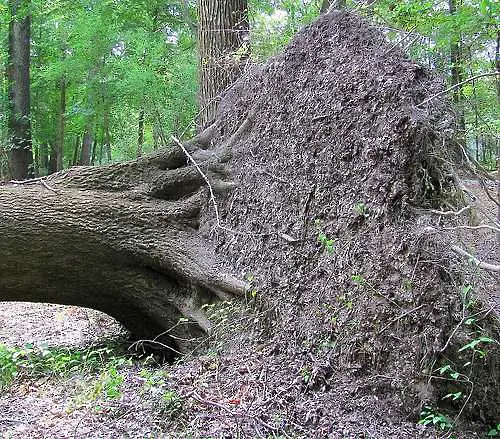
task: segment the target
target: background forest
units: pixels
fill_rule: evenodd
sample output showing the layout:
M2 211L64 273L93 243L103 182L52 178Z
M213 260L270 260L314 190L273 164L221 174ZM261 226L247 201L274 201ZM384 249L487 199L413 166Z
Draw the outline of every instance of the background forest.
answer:
M0 64L1 72L0 117L1 177L8 177L6 154L11 138L8 128L9 105L7 67L9 22L31 16L30 49L31 133L35 175L45 175L73 165L98 164L134 158L159 146L161 134L187 136L196 131L197 97L197 14L195 1L91 0L11 1L1 0L0 5ZM499 68L499 46L498 3L490 0L406 1L381 0L372 3L350 2L349 6L372 16L387 26L390 38L400 42L418 62L440 70L452 85ZM500 77L489 76L466 82L453 90L453 99L461 116L461 123L470 153L490 169L494 168L500 130L498 117L500 97ZM251 0L248 5L250 41L242 50L251 53L251 61L261 61L278 52L302 25L312 21L331 2L315 0L289 0L277 1ZM13 3L19 6L15 18L11 13Z

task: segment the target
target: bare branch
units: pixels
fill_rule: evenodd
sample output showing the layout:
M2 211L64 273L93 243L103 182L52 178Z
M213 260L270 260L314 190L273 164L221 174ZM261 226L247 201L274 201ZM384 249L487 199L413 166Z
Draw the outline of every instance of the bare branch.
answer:
M430 210L430 212L436 214L444 216L456 216L460 215L466 211L470 210L471 208L471 206L467 206L457 211L449 210L451 211L446 211Z
M425 304L422 304L402 314L396 318L392 320L379 331L379 335L380 334L390 327L391 325L405 317L410 314L417 311L425 306Z
M451 248L457 254L467 258L480 268L490 271L496 272L500 272L500 265L495 265L491 264L481 261L463 249L455 245L452 245Z
M199 173L206 182L209 189L210 195L210 200L213 204L216 217L217 227L222 228L220 221L219 211L212 186L208 178L194 159L181 142L175 136L171 135L171 139L181 148L184 153L193 164Z
M499 232L500 234L500 228L498 227L482 224L481 225L475 226L470 226L462 225L451 227L445 227L442 229L447 230L466 229L471 230L475 230L486 229L491 230L495 232Z
M496 76L500 75L500 72L496 71L498 72L483 73L483 74L476 75L466 79L466 80L460 82L447 89L436 94L426 99L420 103L415 106L417 107L421 106L423 105L438 97L448 93L449 92L464 84L475 80L483 77L492 76Z

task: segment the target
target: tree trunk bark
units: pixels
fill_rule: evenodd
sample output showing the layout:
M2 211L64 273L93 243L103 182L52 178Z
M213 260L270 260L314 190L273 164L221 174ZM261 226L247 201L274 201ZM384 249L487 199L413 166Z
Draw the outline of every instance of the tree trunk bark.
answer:
M92 131L89 124L87 127L83 137L80 156L79 165L86 166L91 164L93 137Z
M56 162L57 172L63 169L64 146L65 128L65 122L66 100L66 82L64 78L61 78L59 83L60 87L60 93L59 106L57 126L56 143Z
M111 162L112 158L111 143L111 139L109 127L109 110L105 110L104 113L103 127L104 133L104 142L106 157L107 162Z
M497 30L496 42L495 59L495 63L494 67L496 72L500 72L500 29L498 32ZM496 79L496 83L497 101L500 105L500 77L498 74L495 79Z
M98 131L96 128L96 134L93 140L92 147L92 153L91 164L93 167L96 163L97 157L98 137Z
M138 159L139 158L143 155L144 133L144 116L145 118L144 110L145 109L141 108L139 113L138 124L138 142L136 155Z
M40 165L41 171L45 176L48 172L49 162L49 147L47 143L43 142L40 146Z
M32 168L33 164L30 119L30 29L31 20L28 12L29 0L10 0L9 4L11 16L9 27L9 62L7 70L7 74L9 85L9 93L10 107L8 123L9 133L11 140L11 146L8 151L9 167L13 179L22 180L33 174Z
M48 174L52 174L56 172L57 172L57 149L56 145L53 143L49 145L49 152L50 150L48 165Z
M452 32L450 47L450 63L451 67L450 71L451 77L451 87L461 83L463 79L462 69L463 65L461 42L462 37L459 32L457 36ZM464 111L461 105L463 98L463 91L461 86L457 86L453 91L452 97L458 115L459 133L458 133L460 142L465 146L466 142L466 131ZM459 4L460 0L448 0L449 12L451 16L455 15L457 11L457 4Z
M40 175L40 146L36 147L31 149L34 155L33 167L34 169L34 175L35 177L39 177Z
M160 146L160 130L159 123L157 122L155 122L153 128L153 147L155 150L159 148Z
M0 301L23 301L56 303L89 307L102 311L116 318L137 337L151 339L163 334L158 340L174 353L190 351L212 327L201 307L216 300L245 295L247 287L245 283L225 273L206 242L198 235L200 211L207 201L206 182L196 167L186 165L186 157L179 147L171 147L135 161L98 167L73 167L66 174L57 173L43 180L33 180L18 184L6 183L0 186L0 273ZM183 144L209 178L214 190L223 191L231 188L223 165L230 157L228 147L223 145L212 154L204 150L211 141L210 130ZM179 323L182 316L189 318L189 323Z
M500 146L497 141L496 159L497 171L497 197L498 201L497 212L497 219L500 224ZM500 73L500 31L497 31L496 45L495 58L495 71ZM497 101L500 105L500 76L497 75L496 78ZM500 232L497 232L497 242L500 243Z
M73 152L72 163L71 162L72 166L73 166L77 165L78 161L80 145L80 141L79 136L76 136L75 141Z
M199 122L202 128L208 125L214 118L220 98L221 93L238 78L242 71L245 62L249 55L247 46L249 26L247 12L247 0L232 0L228 1L216 0L198 0L199 20L198 34L199 46L199 103L201 112Z

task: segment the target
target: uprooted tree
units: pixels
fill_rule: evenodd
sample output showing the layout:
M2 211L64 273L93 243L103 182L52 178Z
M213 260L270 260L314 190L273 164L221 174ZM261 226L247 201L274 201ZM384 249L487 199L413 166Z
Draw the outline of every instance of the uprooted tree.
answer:
M490 313L471 308L459 291L462 280L451 263L454 257L450 242L437 237L443 218L458 218L464 202L454 167L453 116L444 100L428 98L442 95L443 82L388 43L381 32L350 13L333 11L299 34L283 53L262 67L248 70L221 102L214 124L193 139L132 162L96 168L76 167L41 180L3 185L0 189L0 300L44 301L92 307L115 317L139 337L153 337L164 332L161 342L182 353L192 346L189 340L211 330L202 306L217 299L244 297L248 287L241 273L251 274L265 298L266 318L255 319L255 331L275 345L279 364L274 379L283 382L298 369L310 371L308 389L331 388L350 370L358 388L382 389L388 399L406 401L444 396L448 382L433 375L443 358L466 365L467 343L473 331L463 325L470 311L486 333L474 346L495 336ZM491 355L473 362L487 368L490 374L468 369L462 383L468 409L497 411L498 346L491 344ZM340 406L320 397L315 398L318 412ZM178 325L180 316L190 320Z
M158 340L178 352L183 351L188 340L210 331L210 323L200 310L201 306L212 301L214 297L245 296L246 284L227 274L215 256L197 234L200 212L206 200L205 177L210 179L213 190L219 192L231 187L223 164L229 159L230 141L209 154L205 151L216 130L215 124L181 147L176 145L153 156L126 163L95 168L77 167L47 178L2 186L0 193L0 234L2 238L0 253L0 299L10 301L19 300L77 305L97 309L114 317L138 337L154 338L165 331L170 331ZM177 325L183 315L191 320L191 325ZM198 165L187 164L187 152Z

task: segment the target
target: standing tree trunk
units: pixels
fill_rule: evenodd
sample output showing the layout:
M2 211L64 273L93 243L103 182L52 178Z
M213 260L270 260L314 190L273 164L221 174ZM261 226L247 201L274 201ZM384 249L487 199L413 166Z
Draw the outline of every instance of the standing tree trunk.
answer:
M497 30L496 41L495 59L495 63L494 67L496 72L500 72L500 29L498 32ZM500 105L500 75L496 75L496 82L497 100Z
M12 144L8 151L9 165L12 178L19 180L25 179L32 174L32 163L33 165L30 119L30 27L31 20L29 13L30 0L10 0L9 4L11 16L9 27L9 62L7 70L7 76L9 84L9 91L10 107L8 123L9 133Z
M143 153L144 135L144 119L145 115L144 112L144 108L141 108L140 110L138 122L138 139L137 152L136 154L137 158L141 157Z
M199 46L199 103L201 111L199 123L204 128L214 118L220 98L221 93L238 78L242 71L245 61L248 57L248 32L249 28L247 12L247 0L198 0L199 20L198 34Z
M98 135L97 131L98 131L96 128L96 134L94 137L92 147L91 161L91 165L94 166L96 164L97 156L98 139Z
M78 161L80 144L79 136L76 136L75 141L73 153L73 156L71 164L73 166L77 165Z
M106 158L107 162L111 162L112 158L111 143L111 139L109 127L109 110L105 108L104 115L103 125L104 137L104 143Z
M44 142L40 144L40 151L39 155L40 165L40 172L44 175L48 172L49 162L49 148L48 143Z
M160 130L159 123L161 122L155 122L153 128L153 147L155 150L159 148L160 144Z
M91 161L92 154L93 136L91 128L90 123L89 123L86 129L85 133L83 137L80 156L79 165L90 165Z
M496 161L497 169L497 197L498 201L497 212L497 219L500 224L500 145L498 145L498 139L497 141ZM495 58L495 71L500 73L500 31L497 31L496 45ZM500 105L500 75L496 75L496 81L497 101ZM500 243L500 232L497 232L497 242Z
M453 32L451 36L450 49L450 61L451 87L461 83L463 79L462 66L463 66L461 40L462 38L461 34ZM459 137L460 142L465 146L466 141L465 136L465 118L463 109L461 106L463 99L463 90L461 86L457 86L453 91L452 99L456 109L458 111ZM460 2L460 0L448 0L449 12L452 17L457 13L457 6Z
M60 95L57 126L56 145L57 169L58 171L63 169L64 146L65 126L66 97L66 82L64 77L59 80L60 90Z
M57 151L56 146L54 143L50 143L52 144L49 144L49 152L50 150L48 165L47 171L49 175L54 173L57 172Z

